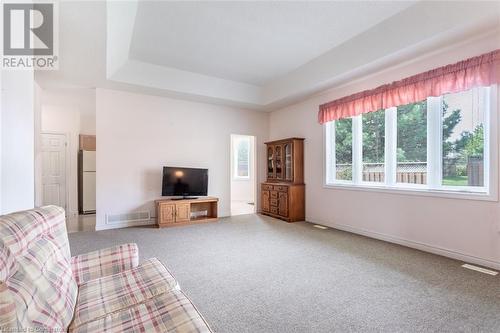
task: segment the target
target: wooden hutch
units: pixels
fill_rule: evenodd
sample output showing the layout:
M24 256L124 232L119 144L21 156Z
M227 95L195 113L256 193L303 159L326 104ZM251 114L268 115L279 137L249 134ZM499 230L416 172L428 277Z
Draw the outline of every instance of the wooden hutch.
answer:
M265 143L267 147L267 181L261 184L261 213L284 220L288 222L303 221L305 218L305 195L304 172L304 138L289 138Z

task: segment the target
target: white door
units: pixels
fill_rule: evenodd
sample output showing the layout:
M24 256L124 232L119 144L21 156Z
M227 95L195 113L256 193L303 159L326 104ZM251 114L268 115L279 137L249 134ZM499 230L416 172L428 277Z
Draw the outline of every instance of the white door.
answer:
M66 136L63 134L56 134L42 133L42 205L56 205L66 209Z

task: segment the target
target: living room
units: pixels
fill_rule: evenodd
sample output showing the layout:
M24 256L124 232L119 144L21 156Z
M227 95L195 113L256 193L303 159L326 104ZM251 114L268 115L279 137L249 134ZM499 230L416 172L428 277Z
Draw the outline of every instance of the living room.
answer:
M44 68L48 61L20 68L25 55L5 52L1 71L0 218L0 328L74 331L273 332L458 332L497 332L500 326L500 243L498 82L500 78L500 2L375 1L279 2L60 1L51 6L2 7L12 23L17 12L32 10L52 24L52 55L31 51L37 57L54 60L56 68ZM45 44L44 31L34 29L33 34ZM125 284L137 275L131 287ZM51 294L65 295L52 300Z

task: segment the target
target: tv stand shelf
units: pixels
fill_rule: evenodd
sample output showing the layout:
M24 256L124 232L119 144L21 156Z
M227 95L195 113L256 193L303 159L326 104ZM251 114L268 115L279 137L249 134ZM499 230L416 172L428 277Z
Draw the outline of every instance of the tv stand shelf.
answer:
M212 197L201 197L203 198L189 199L164 199L156 200L157 218L157 227L168 227L193 224L203 223L215 221L218 219L218 198Z

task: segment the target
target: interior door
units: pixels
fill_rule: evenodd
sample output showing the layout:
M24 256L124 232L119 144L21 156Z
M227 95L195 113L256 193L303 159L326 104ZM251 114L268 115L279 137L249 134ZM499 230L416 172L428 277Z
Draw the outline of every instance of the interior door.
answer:
M42 155L42 205L56 205L62 207L66 210L66 136L63 134L42 133L42 143L41 147Z

